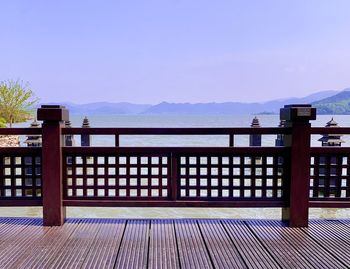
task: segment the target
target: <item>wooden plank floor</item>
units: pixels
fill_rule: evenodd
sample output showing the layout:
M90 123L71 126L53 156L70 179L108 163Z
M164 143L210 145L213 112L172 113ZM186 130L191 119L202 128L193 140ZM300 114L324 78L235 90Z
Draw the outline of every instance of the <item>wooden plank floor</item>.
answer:
M288 228L279 221L273 220L200 220L189 219L177 220L127 220L105 219L70 219L61 227L42 227L41 219L19 218L0 218L0 268L155 268L159 269L178 268L325 268L350 268L350 220L311 220L309 228L296 229Z

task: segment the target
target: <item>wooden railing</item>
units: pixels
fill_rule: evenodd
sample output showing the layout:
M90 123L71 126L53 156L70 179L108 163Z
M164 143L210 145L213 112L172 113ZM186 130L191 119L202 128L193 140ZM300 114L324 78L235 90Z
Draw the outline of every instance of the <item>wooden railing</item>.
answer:
M126 147L112 148L107 147L71 148L66 147L63 151L64 161L63 169L64 195L64 204L68 206L165 206L208 206L212 207L233 206L239 207L256 206L283 206L284 161L287 155L288 149L282 148L221 148L195 147L177 148L169 147L161 148L157 147L135 148Z
M315 207L342 208L350 208L350 147L312 147L311 150L310 173L310 196L309 207ZM339 127L337 128L311 128L310 135L321 134L350 134L350 128L343 128Z
M41 148L0 148L0 194L0 206L35 206L42 205L42 176L41 169L42 165Z
M297 117L293 114L300 106L286 107L290 112L287 127L281 128L63 128L62 122L68 119L68 114L64 108L56 106L45 106L38 110L38 118L44 121L42 129L22 128L0 129L0 134L42 135L43 148L0 148L0 206L43 206L44 225L62 225L65 217L65 206L129 206L152 207L282 207L282 218L293 227L308 226L308 207L350 207L350 157L348 148L336 147L310 148L310 138L311 134L328 134L335 133L350 134L350 128L311 128L309 122L315 112ZM228 147L120 147L119 139L121 135L227 135L229 139ZM63 147L63 135L115 135L115 147ZM285 143L284 147L233 147L235 135L257 135L283 135ZM301 112L305 113L304 105Z

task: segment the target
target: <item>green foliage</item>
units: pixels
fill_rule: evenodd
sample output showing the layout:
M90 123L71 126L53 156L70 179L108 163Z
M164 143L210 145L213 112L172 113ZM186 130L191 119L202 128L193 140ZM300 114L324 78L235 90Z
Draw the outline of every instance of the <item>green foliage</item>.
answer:
M30 117L33 110L33 106L37 103L38 99L35 97L33 92L28 88L28 84L24 84L23 81L16 80L18 81L9 80L0 82L0 117L4 118L6 122L8 122L11 128L13 123L18 122L24 121Z
M326 98L317 102L313 103L313 106L317 108L317 113L320 114L350 114L350 91L343 91L336 95L331 97Z
M345 90L333 96L328 97L314 103L322 104L335 103L341 103L345 101L346 100L350 99L350 92L349 90Z
M4 118L0 117L0 128L5 128L6 126L6 120Z

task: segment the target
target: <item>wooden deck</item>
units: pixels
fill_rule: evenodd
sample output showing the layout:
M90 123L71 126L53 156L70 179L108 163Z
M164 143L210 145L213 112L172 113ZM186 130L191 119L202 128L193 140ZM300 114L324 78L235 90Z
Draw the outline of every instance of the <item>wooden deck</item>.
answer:
M0 268L161 268L300 268L350 268L350 220L311 220L309 228L288 228L278 221L252 220L130 220L104 219L70 219L61 227L43 227L41 219L17 218L0 218Z

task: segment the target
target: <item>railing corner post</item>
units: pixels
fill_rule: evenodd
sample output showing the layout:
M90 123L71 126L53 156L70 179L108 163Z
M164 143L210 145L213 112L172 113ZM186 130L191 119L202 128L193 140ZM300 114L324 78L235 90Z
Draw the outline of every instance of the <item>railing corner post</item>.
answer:
M43 121L42 128L42 167L43 189L42 193L43 197L43 224L46 226L58 226L63 225L65 218L65 208L63 205L63 191L62 168L62 146L63 144L62 129L64 122L69 120L69 115L68 111L65 107L56 105L42 105L37 112L37 119Z
M316 119L316 108L312 108L312 106L303 104L304 105L287 105L282 108L280 112L280 119L286 121L285 127L290 128L291 129L291 133L285 136L284 145L290 148L290 157L287 164L290 178L286 189L288 193L285 194L287 206L282 209L282 219L288 223L289 227L308 227L309 209L310 161L310 131L311 125L309 121Z

